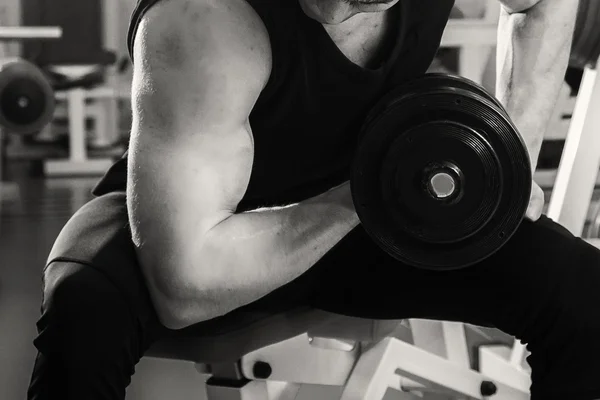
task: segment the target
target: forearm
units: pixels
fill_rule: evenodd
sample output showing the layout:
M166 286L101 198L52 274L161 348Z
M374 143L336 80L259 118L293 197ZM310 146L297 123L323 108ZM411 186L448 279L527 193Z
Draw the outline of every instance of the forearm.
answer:
M349 184L324 194L288 207L265 209L233 215L216 226L204 236L202 243L191 256L189 265L209 264L214 273L208 281L205 268L191 269L187 272L189 287L198 289L188 292L189 297L184 301L186 325L206 318L207 304L210 308L209 316L221 315L254 301L293 280L308 270L360 222L350 201L342 199L350 199Z
M522 12L509 14L504 8L502 12L499 23L497 55L497 75L496 96L502 103L524 139L529 152L533 169L536 166L544 135L553 112L567 67L578 0L540 0L536 5Z

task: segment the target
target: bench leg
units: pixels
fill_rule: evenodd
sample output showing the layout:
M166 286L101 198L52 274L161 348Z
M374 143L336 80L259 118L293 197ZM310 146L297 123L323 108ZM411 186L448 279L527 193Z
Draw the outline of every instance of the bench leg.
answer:
M390 380L394 377L396 365L390 357L389 347L391 340L387 338L364 352L360 357L344 389L341 400L382 400L388 388Z
M482 393L484 385L490 378L480 373L469 369L454 362L394 338L386 338L364 353L361 357L343 392L342 400L378 400L382 399L388 387L402 391L417 394L432 393L443 394L455 399L462 399L466 398L482 400L486 398ZM501 382L494 382L497 391L493 398L499 400L529 400L529 393L507 385Z
M272 381L267 381L267 385L268 397L269 400L295 400L299 393L301 385L293 383Z
M266 381L230 380L209 378L206 383L206 390L207 400L294 400L297 398L301 385L286 382Z
M238 381L209 378L206 383L206 396L207 400L269 400L266 383L259 381Z

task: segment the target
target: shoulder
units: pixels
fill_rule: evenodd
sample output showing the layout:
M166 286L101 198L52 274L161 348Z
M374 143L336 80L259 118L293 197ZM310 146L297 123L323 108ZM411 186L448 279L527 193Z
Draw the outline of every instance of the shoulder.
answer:
M271 56L270 40L265 26L260 17L245 0L163 0L147 11L140 21L134 48L135 59L144 62L144 58L150 57L155 61L160 60L172 68L180 67L191 59L194 63L216 61L220 60L229 62L243 61L251 65L255 64L260 68L269 68Z

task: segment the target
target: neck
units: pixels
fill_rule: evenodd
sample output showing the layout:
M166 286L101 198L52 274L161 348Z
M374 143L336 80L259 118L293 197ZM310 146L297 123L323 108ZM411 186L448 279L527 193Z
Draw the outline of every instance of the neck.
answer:
M357 14L345 21L338 24L323 24L324 28L330 35L338 37L343 36L347 36L361 29L373 26L374 21L382 21L387 13L361 13Z

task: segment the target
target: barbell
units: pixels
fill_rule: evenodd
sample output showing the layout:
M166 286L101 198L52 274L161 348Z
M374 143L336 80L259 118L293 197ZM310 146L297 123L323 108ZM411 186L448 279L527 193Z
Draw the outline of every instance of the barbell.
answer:
M55 107L55 100L54 91L49 81L37 66L25 60L17 58L0 59L0 127L12 133L27 134L38 132L52 120Z
M464 78L439 74L428 74L395 88L372 109L364 123L351 174L351 186L354 203L363 228L380 247L399 261L416 267L435 270L449 270L468 267L494 254L510 239L521 223L528 205L532 181L532 173L528 152L521 136L501 104L480 86Z

